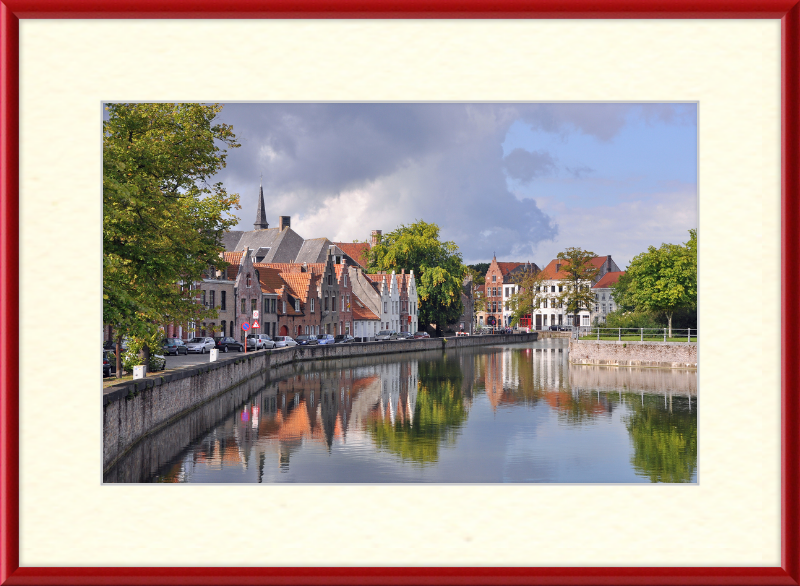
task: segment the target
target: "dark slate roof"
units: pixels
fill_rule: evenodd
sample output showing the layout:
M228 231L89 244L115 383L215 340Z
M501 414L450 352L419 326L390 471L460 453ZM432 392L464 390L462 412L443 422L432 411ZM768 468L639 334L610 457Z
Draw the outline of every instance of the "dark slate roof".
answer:
M269 253L260 261L264 263L283 262L293 262L303 243L303 239L290 228L286 228L281 231L278 227L269 229L244 232L236 246L236 250L243 250L248 246L254 252L262 248L270 248Z
M229 231L222 234L221 244L226 252L231 252L237 250L237 245L241 236L245 232L241 231Z
M328 246L332 244L327 238L316 238L304 241L302 246L298 253L294 262L299 263L313 263L326 262L327 256Z

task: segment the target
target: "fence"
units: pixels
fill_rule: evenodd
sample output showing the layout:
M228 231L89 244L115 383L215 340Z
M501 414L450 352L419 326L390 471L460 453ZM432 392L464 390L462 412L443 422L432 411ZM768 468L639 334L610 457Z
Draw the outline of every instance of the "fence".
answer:
M666 328L616 328L582 327L577 331L573 332L573 338L578 339L612 340L623 341L668 341L677 342L681 341L692 342L697 342L698 332L697 328L672 328L671 332Z

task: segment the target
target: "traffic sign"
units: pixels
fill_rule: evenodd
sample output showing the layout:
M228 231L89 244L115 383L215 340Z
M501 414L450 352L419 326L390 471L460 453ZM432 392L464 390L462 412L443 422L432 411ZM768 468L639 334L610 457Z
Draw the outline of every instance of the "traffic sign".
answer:
M257 310L253 310L253 318L254 320L258 320L259 316L259 311ZM255 325L252 327L256 328L260 326Z
M243 322L241 328L242 326L242 330L246 331L250 329L250 324L247 322Z
M253 323L252 327L255 329L259 329L260 327L260 326L257 320Z

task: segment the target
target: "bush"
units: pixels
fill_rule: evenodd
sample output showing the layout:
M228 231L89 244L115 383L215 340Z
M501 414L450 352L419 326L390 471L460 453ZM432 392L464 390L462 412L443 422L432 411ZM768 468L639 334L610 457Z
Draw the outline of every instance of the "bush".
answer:
M618 310L610 313L606 317L606 322L604 327L601 323L600 327L615 328L661 328L663 326L653 314L645 312L627 311Z

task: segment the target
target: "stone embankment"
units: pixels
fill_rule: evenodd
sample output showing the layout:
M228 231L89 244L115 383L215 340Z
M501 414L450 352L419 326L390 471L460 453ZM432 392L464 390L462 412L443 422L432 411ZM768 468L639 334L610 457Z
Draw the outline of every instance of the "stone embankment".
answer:
M141 439L169 425L208 402L221 396L244 382L255 378L262 387L270 377L270 369L296 362L370 356L493 344L530 342L537 340L537 332L526 334L471 336L400 341L359 343L344 345L303 346L285 349L256 351L231 357L223 355L218 361L163 374L152 374L146 378L122 383L103 389L103 467L106 472Z
M569 360L570 364L608 366L674 368L697 368L697 343L681 342L598 341L569 339Z

